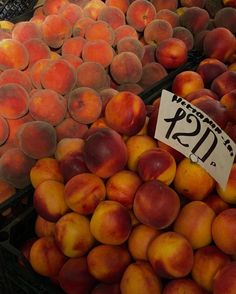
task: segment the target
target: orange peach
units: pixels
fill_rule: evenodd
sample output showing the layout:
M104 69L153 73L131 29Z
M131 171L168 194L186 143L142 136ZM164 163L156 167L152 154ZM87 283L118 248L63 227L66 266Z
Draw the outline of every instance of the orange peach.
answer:
M216 193L212 193L205 197L203 201L214 210L215 214L217 215L224 210L229 208L230 206L230 204L225 201Z
M76 71L77 69L83 62L82 58L79 57L72 54L64 54L63 58L71 64L75 69Z
M236 286L235 279L234 279L236 272L236 262L231 262L220 269L216 274L214 278L213 287L213 293L218 294L225 293L232 294L235 292Z
M62 252L68 257L79 257L83 256L90 250L93 245L95 241L93 236L90 231L90 222L87 217L74 212L69 212L63 216L56 222L55 231L55 240L57 245Z
M13 69L7 69L3 71L0 75L0 85L3 85L9 83L15 83L20 85L28 92L32 89L32 85L30 77L23 71L17 69L11 68Z
M48 277L53 277L57 275L62 267L66 260L66 257L61 252L58 248L53 237L41 237L33 243L33 244L30 251L30 263L32 267L35 271L41 275Z
M162 284L161 279L157 276L149 263L144 261L136 261L138 262L131 263L126 269L122 277L120 284L121 293L124 294L149 293L161 294L162 290Z
M179 233L186 237L194 249L197 249L208 245L212 242L212 238L211 227L213 222L215 218L215 212L207 204L202 201L192 201L185 204L181 209L179 214L176 219L173 227L175 232Z
M12 32L12 39L14 39L22 43L31 39L40 39L41 37L41 31L39 27L33 22L27 21L20 21L14 25Z
M93 247L90 251L87 256L88 269L91 275L99 281L109 283L115 283L120 281L124 271L131 262L131 257L127 249L121 246L117 245L108 245L100 244L100 245Z
M136 30L130 25L126 24L123 25L115 29L114 30L115 37L114 44L115 46L118 42L118 41L125 37L132 37L136 39L138 39L138 34Z
M155 237L149 245L147 255L148 255L148 259L154 270L156 274L162 277L167 278L181 278L187 276L191 271L193 264L193 250L189 241L182 235L178 233L172 231L168 231L161 234Z
M45 58L47 59L41 59L37 61L30 67L29 71L29 75L31 79L32 85L33 83L34 88L38 89L42 89L41 79L41 75L44 70L50 62L52 62L53 61L49 58Z
M41 237L45 237L54 236L55 226L55 222L52 222L48 221L39 215L37 215L34 227L35 234L40 238Z
M105 7L99 12L98 17L97 19L100 20L107 22L114 30L118 27L119 27L126 24L126 17L124 13L120 8L113 6L108 6L108 5Z
M72 28L72 36L75 37L79 37L77 36L83 37L85 36L85 32L88 26L96 21L92 19L93 18L83 16L85 17L82 17L76 21Z
M96 240L103 244L110 245L120 245L124 243L128 238L132 228L131 219L129 212L127 208L121 204L115 201L109 200L105 200L100 202L96 208L91 218L90 225L90 229L92 234Z
M111 98L117 94L118 94L118 90L116 90L112 88L104 88L106 89L102 89L99 93L102 101L102 109L101 116L104 116L105 112L105 109L108 102ZM1 80L1 75L0 78Z
M68 3L64 5L59 9L58 14L61 15L70 22L71 26L73 26L77 20L83 17L83 8L78 5L74 3Z
M61 54L64 58L64 55L69 54L75 55L76 56L81 57L83 48L86 42L86 41L83 37L77 36L78 37L73 37L66 39L61 48Z
M129 4L129 0L105 0L105 4L110 7L116 7L120 9L125 13L126 13L130 3Z
M199 294L203 294L205 293L201 287L193 280L191 278L187 278L181 278L173 279L167 282L163 289L163 294L175 294L179 292L180 294L181 292L184 293Z
M67 117L59 124L55 127L58 142L64 138L83 138L85 135L88 129L88 125L83 123L80 123L72 118L73 117Z
M68 0L45 0L42 7L42 12L46 15L53 14L57 14L63 5L68 4Z
M97 20L96 22L90 24L85 31L85 39L91 41L99 40L103 40L107 42L108 44L113 45L115 37L113 28L107 23L106 22L101 20ZM99 1L103 2L101 0Z
M165 20L161 19L155 19L148 23L144 30L143 34L145 42L148 44L153 44L153 43L158 45L160 42L173 36L173 29L170 23Z

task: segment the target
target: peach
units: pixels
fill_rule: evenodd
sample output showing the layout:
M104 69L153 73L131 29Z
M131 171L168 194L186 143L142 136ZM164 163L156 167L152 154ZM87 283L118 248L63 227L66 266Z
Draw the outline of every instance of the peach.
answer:
M156 10L153 4L150 2L146 0L136 0L131 3L128 8L126 14L126 20L128 25L130 25L135 28L135 30L139 32L143 32L147 25L156 18Z
M158 11L157 11L156 15L156 19L161 19L165 20L171 24L172 28L174 28L178 26L179 26L179 15L175 12L169 9L162 9Z
M16 147L10 147L10 148L6 150L2 156L0 158L0 178L6 181L14 187L20 189L22 189L26 187L30 184L30 178L29 174L31 169L35 163L35 160L29 157L18 148Z
M118 27L119 27L126 24L126 17L124 13L120 8L112 6L108 6L108 5L105 7L99 12L98 17L97 19L100 20L107 22L114 30Z
M83 257L69 258L64 264L61 268L59 272L58 279L60 287L66 292L64 293L77 294L89 294L94 286L96 281L95 280L89 272L87 263L87 259L84 255Z
M185 44L187 48L188 51L192 50L194 45L194 38L192 33L191 32L191 31L184 27L180 26L177 26L173 28L173 38L176 38L182 40Z
M158 62L154 62L151 62L144 65L142 71L142 75L139 84L145 89L154 85L154 83L156 83L158 82L167 76L167 71L163 65Z
M197 7L204 8L204 6L206 2L206 0L180 0L180 2L181 6L188 7Z
M57 133L57 138L58 142L64 138L83 138L85 135L88 129L88 125L86 124L80 123L72 118L71 117L67 117L59 124L55 127L56 135Z
M130 253L134 260L139 260L148 261L147 252L149 246L152 240L161 233L159 230L143 224L137 224L132 230L128 239L128 248Z
M29 71L29 75L31 79L32 85L33 83L34 88L38 89L42 89L41 80L41 75L44 70L48 65L48 64L52 62L53 61L49 58L45 58L47 59L41 59L37 61L30 67Z
M90 222L87 217L74 212L69 212L63 216L56 222L55 231L55 240L57 245L62 252L68 257L79 257L83 256L90 250L93 245L95 241L90 231Z
M128 238L132 228L131 219L129 212L127 208L121 204L115 201L109 200L105 200L100 202L96 208L91 218L90 223L90 229L92 234L96 240L103 244L108 245L120 245L124 243Z
M23 243L20 247L19 249L21 254L17 259L19 265L23 267L29 265L25 262L27 261L29 262L30 255L30 251L32 246L34 243L38 238L36 237L30 237L32 238L28 239L25 241Z
M216 274L214 278L213 287L213 293L218 294L222 293L226 293L233 294L235 291L236 285L234 277L235 277L236 271L236 262L231 262L220 269Z
M110 73L113 80L118 84L131 83L135 83L139 82L142 76L142 64L140 60L135 53L131 52L122 52L114 56L114 57L110 65Z
M204 29L206 30L203 30L194 35L194 49L195 49L199 52L203 52L203 46L205 37L210 30L208 29Z
M235 51L235 38L232 32L226 28L222 27L218 27L213 29L207 33L204 39L203 44L203 49L204 53L207 57L214 58L215 58L223 62L226 62L229 58Z
M3 71L0 75L0 85L4 85L10 83L18 84L21 85L28 93L32 88L32 84L29 76L23 71L17 69L11 68L13 69L7 69Z
M155 180L150 180L140 185L135 194L133 208L135 215L140 222L146 225L148 225L157 229L162 229L166 228L173 223L177 216L179 212L180 206L180 200L178 195L173 189L169 187L165 184L159 181ZM154 212L156 211L160 212L157 214Z
M211 85L211 90L215 92L219 97L221 97L226 94L232 91L233 90L235 90L236 78L236 72L228 70L224 72L216 77L213 81Z
M41 75L41 83L43 88L53 90L62 95L64 95L70 92L74 87L76 83L76 72L72 65L67 61L64 59L57 59L59 60L54 60L48 64L48 65L43 71Z
M208 245L212 242L212 238L211 227L213 222L215 218L215 212L207 204L202 201L192 201L187 203L181 208L180 212L175 221L173 227L174 231L186 237L194 249L197 249Z
M174 11L177 9L178 5L178 1L176 0L153 0L151 1L156 9L157 12L162 9L168 9Z
M52 180L57 181L63 183L63 177L60 171L58 161L54 158L48 157L44 157L42 158L37 160L34 166L31 168L30 173L30 177L31 183L34 188L37 188L38 185L47 180Z
M53 14L57 14L63 5L68 4L68 0L45 0L42 7L42 10L45 15Z
M224 27L231 31L233 34L236 33L236 29L235 25L236 19L236 13L235 8L231 7L225 7L221 9L215 14L214 21L214 23L216 27Z
M20 84L12 83L8 83L0 86L0 105L1 103L0 115L8 119L17 119L23 116L28 112L28 108L29 96L27 92Z
M106 7L106 4L101 0L90 0L92 1L87 1L83 7L83 9L84 15L89 17L93 19L93 20L97 20L99 14L102 9Z
M53 90L47 89L38 89L31 95L29 103L29 111L32 116L35 120L45 121L49 123L53 126L55 126L59 124L65 117L67 109L64 97L63 97L59 94Z
M0 116L0 145L2 145L7 139L9 135L10 131L9 132L9 127L7 121L4 117Z
M231 168L227 184L225 188L226 189L222 189L218 183L216 185L216 190L219 196L226 202L230 204L236 204L236 163L234 163Z
M114 44L115 46L118 42L118 41L125 37L132 37L136 39L138 39L138 34L136 30L130 25L126 24L120 26L114 30L115 37Z
M92 89L98 91L105 88L109 87L109 82L107 77L107 73L103 66L99 63L95 61L85 61L78 67L76 73L77 77L77 81L76 84L78 88L84 87ZM96 104L99 104L98 107L98 111L100 110L100 100L102 99L98 98L99 102L96 102ZM72 91L76 91L79 89L75 89Z
M106 198L110 200L116 201L128 208L132 208L133 206L134 197L135 193L140 185L141 185L142 181L139 176L135 173L131 171L127 170L121 170L113 175L107 180L106 185Z
M149 245L147 255L148 255L148 259L154 270L156 274L162 277L169 278L181 278L187 276L191 271L193 264L193 250L189 241L185 237L178 233L172 231L168 231L161 234L155 237Z
M139 96L134 94L130 92L123 91L112 97L109 101L106 106L105 113L105 119L109 127L110 127L116 131L121 134L130 136L134 135L140 131L143 126L145 122L146 112L145 105L143 101ZM115 115L114 113L114 109L116 109Z
M186 277L184 278L173 279L167 282L163 289L163 294L174 294L179 292L180 294L181 292L183 293L200 294L204 294L204 292L198 284L193 280L189 278Z
M119 85L117 88L118 91L121 92L126 91L131 92L136 95L139 95L144 90L143 87L142 88L139 84L133 83L124 83L126 84Z
M37 213L46 220L52 222L56 222L62 216L66 214L69 210L64 198L65 188L64 184L54 180L45 180L36 187L34 191L33 202L34 207Z
M15 24L12 22L8 20L0 20L0 28L2 31L11 33L13 29Z
M230 257L224 253L217 247L215 245L211 245L201 248L197 249L194 254L194 261L191 273L192 278L204 289L207 291L211 292L213 291L213 287L214 277L217 272L219 270L230 262ZM203 272L202 268L203 270L204 268L204 274Z
M93 289L91 293L92 294L121 294L120 290L120 286L119 283L114 283L110 284L104 283L100 282L102 283L98 283Z
M70 92L68 99L68 110L70 114L73 119L80 123L87 124L94 122L100 115L101 114L102 106L102 102L98 92L93 89L88 87L83 86L81 87L76 88Z
M64 41L72 35L72 26L68 20L61 15L55 14L50 14L45 18L41 26L42 36L42 38L49 47L55 49L59 48L63 45Z
M232 7L236 8L236 5L235 0L223 0L223 2L224 6L229 7L227 6Z
M116 90L112 88L106 88L99 91L99 92L102 102L102 109L101 116L104 116L105 114L105 109L108 102L111 98L117 94L118 94L118 90Z
M146 151L154 148L157 147L157 144L155 140L149 136L147 135L133 135L135 136L130 136L126 142L128 157L127 164L128 168L132 171L137 171L137 166L138 160L141 154Z
M132 52L136 54L140 60L142 60L144 53L144 45L139 40L132 37L125 37L123 38L117 42L116 47L117 52L118 54L122 52Z
M178 163L185 157L182 153L181 153L177 151L177 150L171 147L171 146L164 143L160 141L158 141L158 147L162 148L161 149L166 151L171 154L174 158L177 164Z
M147 44L158 44L162 41L166 39L171 38L173 35L173 29L170 23L165 20L161 19L154 19L146 26L143 33L144 39Z
M91 41L99 40L103 40L107 42L108 44L113 45L115 36L113 28L107 23L106 22L101 20L97 20L96 22L90 24L85 31L85 39Z
M226 94L221 97L220 102L223 106L225 106L227 113L228 119L229 121L234 123L236 122L235 118L235 114L236 104L235 105L236 97L236 90L232 90L232 91Z
M203 89L199 89L188 94L185 98L185 100L189 101L193 101L195 99L200 98L204 96L205 97L210 97L216 100L219 100L219 98L217 94L211 90L207 88L201 88Z
M83 62L82 58L79 57L72 54L65 54L64 53L63 58L71 64L75 69L76 71L77 69Z
M47 237L52 236L54 235L55 227L55 222L52 222L48 221L39 215L37 215L34 228L35 233L39 238L42 237Z
M62 138L57 144L56 150L54 155L57 161L61 161L62 160L67 156L74 153L75 152L80 152L83 150L84 146L84 140L80 138Z
M78 37L73 37L66 39L61 48L61 53L63 57L67 54L71 54L76 56L81 57L83 48L86 42L86 41L83 37L77 36Z
M92 214L99 203L105 199L106 193L105 185L101 179L97 176L93 174L89 173L82 173L73 177L66 183L65 188L65 193L64 195L65 201L69 208L79 214L86 215Z
M186 45L182 40L175 38L171 37L173 38L166 39L160 42L156 50L156 57L157 61L165 67L165 69L173 69L177 68L186 63L186 62L188 58L188 50Z
M91 275L99 281L107 283L116 283L120 281L123 274L128 265L131 263L131 257L127 249L121 246L117 245L110 245L100 244L100 245L93 247L90 251L87 256L88 269Z
M82 17L76 21L72 28L72 36L75 37L79 37L77 36L83 37L85 36L85 32L88 26L96 21L92 19L93 18L83 16L85 17Z
M146 44L148 45L144 45L144 52L143 57L141 61L142 63L143 68L144 66L145 65L149 63L157 61L156 60L155 52L157 47L157 45L153 44Z
M68 3L64 5L59 9L58 14L63 16L64 18L68 20L72 27L76 22L77 20L83 17L83 11L82 7L79 6L74 3Z
M177 74L174 78L173 82L172 83L172 92L179 96L183 97L184 98L189 94L194 91L204 88L204 83L202 77L197 72L190 70L186 70L182 72Z
M110 7L116 7L120 9L125 13L126 13L130 3L129 0L105 0L105 4Z
M122 277L120 284L121 293L124 294L148 293L152 293L161 294L162 287L162 283L160 278L157 276L149 263L144 261L138 261L130 264L126 269Z
M216 215L217 215L222 211L226 209L230 208L230 204L226 202L216 193L211 193L211 194L204 198L204 202L213 209Z
M16 40L22 43L31 39L40 39L41 37L41 33L40 29L35 23L28 21L21 21L17 23L16 23L13 28L12 31L12 39Z
M53 277L57 275L62 267L66 260L66 257L61 252L58 248L55 242L53 237L41 237L33 243L33 244L30 251L30 263L32 267L35 271L41 275L48 277Z
M140 156L137 163L137 171L139 175L143 181L147 181L156 179L166 184L166 185L170 185L174 179L176 172L176 163L174 158L169 152L164 150L160 148L156 148L144 152Z
M27 51L24 45L20 41L13 39L2 39L0 42L0 70L4 70L8 68L15 68L21 70L25 69L28 65L29 61L29 56Z
M203 58L205 59L201 61L197 67L196 72L200 74L204 82L205 87L209 87L214 79L221 74L227 71L227 66L221 61L215 58Z

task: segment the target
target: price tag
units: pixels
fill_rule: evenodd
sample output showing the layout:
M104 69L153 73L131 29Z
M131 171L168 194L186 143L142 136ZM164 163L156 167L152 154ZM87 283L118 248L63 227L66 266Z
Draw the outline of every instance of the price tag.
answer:
M163 142L172 147L187 157L192 161L197 163L203 167L219 184L224 189L226 186L234 160L236 151L236 147L233 141L211 118L198 108L182 98L175 95L167 90L163 90L162 92L158 118L155 133L155 138Z

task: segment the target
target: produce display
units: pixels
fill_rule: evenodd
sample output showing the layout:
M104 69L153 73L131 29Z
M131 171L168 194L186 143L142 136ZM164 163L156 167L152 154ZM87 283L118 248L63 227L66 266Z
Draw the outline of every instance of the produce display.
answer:
M160 294L190 293L197 294L232 294L236 292L236 168L234 162L225 189L201 166L168 145L155 138L155 133L161 98L158 83L168 79L168 89L205 113L236 143L236 1L180 0L105 0L46 0L43 5L36 9L31 19L14 24L6 19L0 21L0 203L4 203L29 186L33 187L31 205L35 214L33 235L22 241L18 249L29 263L15 261L22 269L28 266L39 276L48 279L55 289L69 294L104 293L139 294L143 293ZM0 216L9 220L14 217L14 208L8 207ZM151 89L157 95L151 102L142 97ZM192 69L185 67L190 57L194 65L194 53L197 61Z

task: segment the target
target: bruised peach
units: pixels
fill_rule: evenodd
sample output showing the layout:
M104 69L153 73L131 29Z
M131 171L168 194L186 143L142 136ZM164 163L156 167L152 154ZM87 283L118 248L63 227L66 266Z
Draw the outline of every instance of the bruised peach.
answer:
M85 140L84 153L85 162L89 170L98 176L102 178L107 178L111 176L125 167L127 160L127 151L126 146L120 135L114 130L109 128L100 128L93 133Z
M167 282L163 289L163 294L174 294L180 292L180 293L183 292L194 294L204 294L204 292L202 288L193 280L191 278L185 277L183 278L173 279Z
M93 245L95 240L90 231L90 222L87 217L74 212L68 212L57 221L55 228L55 237L56 243L60 250L68 257L80 257L85 255L90 249Z
M213 222L215 218L215 212L207 204L202 201L191 201L182 207L179 214L176 219L173 227L175 232L179 233L186 237L194 249L197 249L208 245L212 242L212 238L211 227Z
M148 252L147 253L149 262L150 262L156 274L162 277L169 278L179 278L187 276L191 271L193 264L193 250L189 241L182 235L172 231L168 231L161 234L153 239L148 248Z
M10 83L18 84L20 85L28 92L32 89L32 85L30 77L23 71L16 69L12 68L14 69L7 69L3 71L0 75L0 85L2 85Z
M130 136L134 135L140 131L143 126L145 122L146 112L145 105L142 99L138 96L130 92L123 91L112 97L106 106L105 113L105 118L108 125L119 133ZM114 109L117 111L114 113Z
M62 267L66 260L66 257L61 252L58 248L55 242L53 237L41 237L33 243L33 244L30 251L30 263L34 270L41 275L48 277L53 277L57 275Z
M124 243L128 238L131 231L132 224L131 223L131 218L128 209L121 204L115 201L109 200L105 200L100 202L96 208L91 218L90 224L90 228L91 232L95 239L103 244L110 245L120 245Z
M61 48L61 53L63 57L67 54L71 54L76 56L81 57L82 51L84 46L86 42L86 41L83 37L77 36L78 37L73 37L66 39Z
M131 257L127 249L121 246L117 245L108 245L103 244L96 246L91 249L87 256L88 269L92 276L96 278L96 280L108 283L115 283L120 281L124 271L131 261Z
M94 286L96 281L93 277L89 272L87 263L87 259L84 255L83 257L69 258L64 264L61 268L58 275L58 279L60 287L67 293L76 294L74 293L81 294L89 294Z
M83 123L80 123L72 118L73 117L67 117L60 123L55 127L55 129L57 136L57 140L59 141L63 139L64 138L83 138L85 135L88 129L88 125Z
M149 22L145 28L143 33L145 42L148 44L159 44L161 41L172 37L173 33L173 29L170 23L165 20L161 19L155 19L150 22L150 24Z
M157 229L162 229L167 227L173 223L177 216L179 212L180 206L180 200L178 194L174 190L163 183L159 181L155 180L150 180L140 185L136 192L133 205L133 209L135 214L139 221L146 225L148 225ZM156 211L160 212L157 214L154 212Z
M55 227L55 222L52 222L48 221L39 215L37 215L34 228L35 233L39 238L42 237L47 237L52 236L54 235Z
M116 29L118 27L126 24L126 17L124 13L120 8L113 6L108 6L108 5L105 7L99 12L98 17L97 19L100 20L107 22L113 29Z

